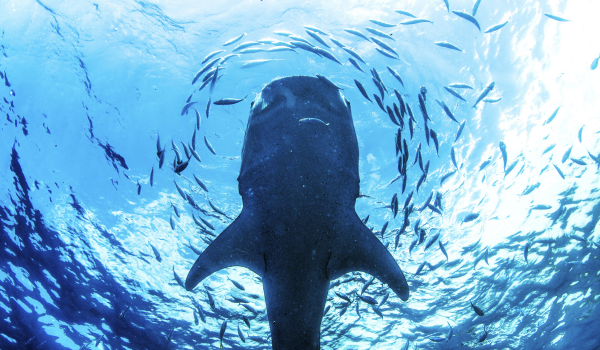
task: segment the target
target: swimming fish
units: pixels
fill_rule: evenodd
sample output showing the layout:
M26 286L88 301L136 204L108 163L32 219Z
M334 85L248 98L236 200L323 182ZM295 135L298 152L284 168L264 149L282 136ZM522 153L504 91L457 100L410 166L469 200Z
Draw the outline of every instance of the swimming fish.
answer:
M442 107L444 111L449 118L455 122L460 125L460 123L456 120L454 116L446 104L442 101L436 100Z
M313 26L304 25L304 28L311 31L324 35L329 36L329 34L318 28Z
M253 60L247 61L240 67L242 68L250 68L258 66L271 61L274 61L274 59L256 59L258 60Z
M472 213L465 216L465 217L462 222L463 223L465 223L473 221L477 219L480 215L479 213Z
M570 153L571 155L571 151L573 147L572 145L571 147L567 149L563 155L562 160L561 158L561 163L565 163L568 158L569 160Z
M481 30L481 29L478 22L472 15L462 11L452 11L453 13L462 18L470 22L475 25L478 29L480 32Z
M438 241L438 242L440 249L446 258L448 261L449 259L448 254L441 240Z
M390 39L390 40L395 41L395 39L390 35L379 30L374 28L367 27L364 29L375 35L379 36L383 38ZM372 37L371 38L372 40Z
M444 87L446 90L447 91L457 98L465 102L467 101L462 97L462 96L452 89L448 87Z
M348 53L353 56L361 62L366 64L366 63L359 54L355 52L355 51L348 47L344 47L343 50L344 50Z
M449 11L449 4L448 0L443 0L447 8L448 13Z
M475 16L477 12L479 6L481 2L481 0L477 0L474 5L472 12L472 16Z
M472 88L470 85L462 83L453 83L448 85L448 87L455 89L456 88L460 88L469 89L473 90L473 86Z
M546 16L554 20L562 22L568 22L571 21L560 17L549 14L543 14Z
M396 25L377 20L368 20L371 22L377 25L384 27L395 27Z
M385 50L390 51L388 52L395 54L393 55L398 56L398 53L391 47L384 42L374 37L370 37L370 39L378 45Z
M476 306L471 302L471 305L473 309L478 316L484 316L484 311L480 308Z
M229 40L223 44L223 46L227 46L235 43L241 39L246 33L244 33L234 38Z
M343 30L349 33L357 36L365 40L370 41L368 37L367 37L359 31L354 29L344 28Z
M410 20L406 20L406 21L399 23L402 25L410 25L422 23L427 23L425 22L431 23L433 24L434 22L424 19L417 18Z
M373 103L373 102L369 97L364 87L360 82L355 79L354 81L356 85L361 93L369 102Z
M592 62L592 63L590 67L591 70L595 70L597 68L600 57L595 58Z
M149 243L151 247L157 261L160 262L162 261L161 255L160 254L156 247L150 243Z
M489 28L484 32L486 33L491 33L496 31L504 27L508 22L507 20L506 22L495 25Z
M232 52L235 52L240 51L253 46L261 45L261 43L254 41L250 41L240 44L233 49Z
M403 15L414 18L416 18L416 16L406 11L400 10L395 10L395 12L396 12Z
M400 76L394 69L388 66L386 66L388 70L401 84L404 88L404 84L401 77ZM402 99L400 95L397 91L395 91L396 95L400 102L401 106L401 110L405 109L404 108L404 102L400 100ZM401 114L404 115L404 113Z
M561 177L563 179L565 179L565 177L562 171L554 164L552 164L558 173Z
M214 154L215 156L216 154L216 153L213 147L207 139L205 135L204 137L205 145L206 145L210 152Z
M553 121L556 116L558 112L561 107L560 105L552 114L543 124L543 125L548 124Z
M216 55L222 52L225 52L225 50L219 50L212 52L207 55L203 60L201 63L202 64L204 64L205 63Z
M331 41L339 47L342 48L346 47L346 45L345 45L339 41L334 38L330 38Z
M506 172L507 156L506 146L504 142L502 141L499 142L499 147L502 154L503 162L503 166L504 172Z
M481 93L473 106L473 108L482 100L494 89L495 83L494 81L493 81L488 84L488 85Z
M363 69L360 66L353 58L349 57L348 59L354 67L358 69L360 71L364 73L365 73Z
M461 52L463 52L463 50L448 42L444 41L440 41L438 42L434 42L435 45L446 48L454 50Z
M306 30L306 33L317 41L323 45L328 48L330 48L330 46L316 33L312 31Z
M454 142L456 142L462 133L463 130L466 123L466 119L465 121L462 122L464 123L461 123L457 132L457 135Z

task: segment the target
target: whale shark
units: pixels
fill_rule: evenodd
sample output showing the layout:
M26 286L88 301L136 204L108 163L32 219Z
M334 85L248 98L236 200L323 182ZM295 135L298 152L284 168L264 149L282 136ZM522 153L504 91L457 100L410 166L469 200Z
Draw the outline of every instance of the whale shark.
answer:
M238 187L243 203L241 214L206 248L190 269L184 287L190 292L204 279L216 271L233 266L245 267L260 276L262 280L273 349L320 349L320 328L330 282L349 272L358 271L370 274L389 286L402 301L409 299L409 288L402 271L392 256L380 241L362 222L355 211L355 202L359 195L359 150L349 102L335 86L315 77L293 76L274 80L266 85L252 103L243 145Z

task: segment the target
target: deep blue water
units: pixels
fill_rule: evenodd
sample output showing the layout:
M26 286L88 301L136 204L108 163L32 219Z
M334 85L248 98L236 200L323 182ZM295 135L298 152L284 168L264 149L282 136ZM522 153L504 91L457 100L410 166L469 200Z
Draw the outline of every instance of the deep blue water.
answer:
M324 349L399 349L409 340L409 349L600 349L600 249L599 138L600 132L599 71L590 67L600 51L597 1L482 1L475 16L482 30L451 11L473 12L473 1L450 1L450 12L443 1L220 1L8 1L0 1L0 116L0 160L2 167L0 205L0 349L108 349L199 349L219 347L219 328L228 319L223 348L271 348L261 280L247 269L233 267L214 274L189 293L174 280L174 272L184 279L197 256L188 245L203 251L212 238L196 226L191 213L210 222L218 235L240 212L242 204L237 189L240 155L250 103L265 84L280 76L322 74L337 84L350 102L360 147L361 198L357 200L357 212L378 237L384 222L390 221L383 239L406 275L412 294L407 303L392 294L380 308L383 319L369 307L354 300L347 310L335 291L354 295L370 277L362 272L347 275L334 282L327 305L332 306L322 322L321 344ZM211 99L248 97L233 106L212 106L206 117L209 89L190 84L208 53L225 49L216 58L231 53L237 44L267 38L290 43L291 39L272 31L290 31L333 53L343 65L298 48L293 52L263 52L234 56L225 63ZM397 89L414 112L415 130L412 140L407 127L402 132L409 149L406 192L402 193L395 147L397 127L377 105L364 99L353 80L361 81L371 97L379 92L368 70L375 67L386 87L384 104L399 103L392 90ZM194 108L202 115L195 145L202 162L194 160L179 176L173 171L172 139L181 150L190 141L197 123ZM395 238L403 225L403 212L394 219L388 204L396 192L401 207L413 189L411 221L394 249ZM439 141L439 157L432 140L427 147L418 97L421 86L426 88L426 106ZM437 243L425 251L423 243L409 252L417 219L429 238L439 233L450 259L446 260ZM343 30L350 27L386 42L399 54L396 60L376 52L375 45ZM330 41L331 36L355 50L365 61L362 74L349 61L350 55ZM430 162L427 179L416 194L417 183L423 172L413 157L420 142L423 162ZM428 208L419 211L433 190L441 195L441 216ZM331 35L322 35L330 50L308 35L303 25L315 26ZM389 290L376 280L365 292L380 301ZM443 101L465 129L455 143L458 128L435 100ZM165 165L159 170L156 146L157 134L167 149ZM467 102L460 101L443 88L453 83L469 84L472 89L455 89ZM394 10L408 11L432 23L399 25L410 18ZM496 85L486 98L499 102L474 102L491 81ZM245 297L256 314L231 300L231 295ZM499 142L506 144L507 168L517 163L506 176ZM458 170L440 185L441 177L456 169L449 154L454 147ZM274 59L256 67L240 68L245 62L258 59ZM178 193L174 181L194 199L196 209ZM389 33L394 40L374 36L366 27ZM189 95L196 104L182 117L181 112ZM260 337L265 343L238 337L238 324L246 336ZM447 336L451 325L453 339L437 343L429 338ZM433 44L442 41L454 44L461 52ZM488 28L507 21L506 26L492 33L484 33ZM222 44L244 33L244 38L229 47ZM477 317L469 302L479 306L486 314ZM396 25L387 29L368 20L378 20ZM241 282L247 290L239 291L227 278ZM404 86L385 67L393 67L402 78ZM206 290L215 298L216 308L209 307ZM204 136L214 146L215 156L204 145ZM199 177L210 192L200 189L193 176ZM567 18L568 22L556 21L543 14ZM472 213L480 214L474 221L462 222ZM159 251L162 262L156 260L151 244ZM200 308L206 320L194 321ZM251 320L250 329L242 321L242 314ZM209 201L229 217L217 214Z

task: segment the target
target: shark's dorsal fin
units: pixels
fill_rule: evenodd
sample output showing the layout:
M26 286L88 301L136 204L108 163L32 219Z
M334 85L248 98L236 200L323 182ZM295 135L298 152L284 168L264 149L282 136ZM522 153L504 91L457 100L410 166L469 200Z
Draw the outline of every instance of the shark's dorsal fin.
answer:
M337 242L333 242L331 256L327 268L328 279L332 280L352 271L359 271L367 273L385 283L404 301L408 300L409 296L409 288L403 273L393 257L379 240L361 221L355 213L352 218L345 223L342 229L345 231L343 235L338 235Z
M261 245L259 241L260 236L257 231L258 227L246 212L242 211L241 215L215 239L197 259L187 276L185 284L185 288L189 291L199 284L202 280L217 271L228 267L237 266L245 267L249 269L262 277L265 269L264 258Z

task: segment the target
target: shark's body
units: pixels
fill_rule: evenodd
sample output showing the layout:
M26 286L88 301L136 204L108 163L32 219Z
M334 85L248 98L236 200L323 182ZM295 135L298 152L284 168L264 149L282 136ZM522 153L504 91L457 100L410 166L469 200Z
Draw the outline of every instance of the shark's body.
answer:
M271 330L273 349L320 349L320 327L330 281L350 271L362 271L370 274L387 284L403 301L408 299L409 289L401 270L391 255L370 230L366 228L355 212L355 201L359 195L358 146L349 104L337 89L314 77L296 76L276 80L268 84L253 102L245 137L239 181L239 191L243 200L243 210L239 216L200 256L188 274L185 286L190 291L205 278L218 270L233 266L244 266L262 277L268 316ZM303 118L317 118L324 123L298 123Z

